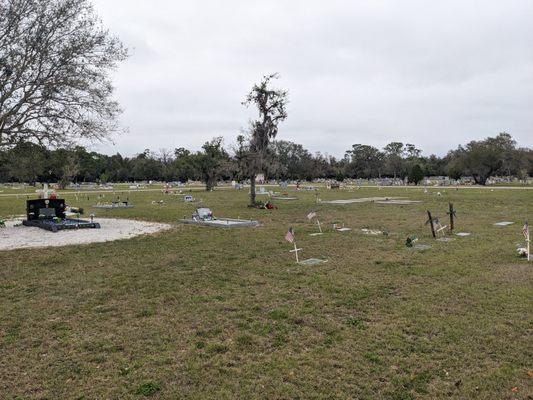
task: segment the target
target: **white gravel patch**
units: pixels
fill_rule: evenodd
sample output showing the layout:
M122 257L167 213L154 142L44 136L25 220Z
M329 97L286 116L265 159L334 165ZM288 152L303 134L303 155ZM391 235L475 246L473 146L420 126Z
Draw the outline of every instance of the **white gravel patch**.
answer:
M150 234L169 229L173 226L167 224L139 221L126 219L98 218L94 221L100 223L101 229L61 230L55 233L34 227L18 226L23 220L14 220L6 221L6 228L0 228L0 251L7 250L30 248L55 247L112 241L122 239L128 239L137 236L146 234Z

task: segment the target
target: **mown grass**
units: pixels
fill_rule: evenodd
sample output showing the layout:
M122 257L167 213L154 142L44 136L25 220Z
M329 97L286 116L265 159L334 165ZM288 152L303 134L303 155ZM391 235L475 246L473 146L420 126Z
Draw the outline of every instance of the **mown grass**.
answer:
M0 399L94 399L98 398L283 399L528 399L531 394L532 349L531 345L533 265L517 258L515 248L522 239L520 231L523 219L533 220L532 191L438 189L426 194L420 189L387 189L363 188L352 192L320 190L321 199L381 196L404 196L425 202L406 206L370 204L314 205L314 193L298 193L299 202L277 202L278 211L247 209L246 193L227 190L195 194L219 216L259 219L264 225L255 229L225 230L179 225L164 233L115 242L70 247L0 252ZM195 205L185 204L180 197L164 196L156 192L130 193L135 209L96 213L98 218L105 215L174 223L192 212ZM427 209L444 218L450 200L458 211L457 230L472 232L472 236L447 243L433 241L425 223ZM328 263L310 268L296 265L283 236L290 225L294 227L303 258L328 258ZM0 216L24 213L24 198L0 197ZM423 253L410 250L403 245L408 234L416 234L433 248ZM306 220L306 214L315 208L327 230L322 237L307 236L316 228ZM354 230L343 234L330 231L329 221L340 220ZM390 236L364 236L358 231L365 227L388 230ZM79 198L77 205L86 207L95 202L95 194ZM491 224L503 220L516 221L515 225L499 228ZM151 205L151 200L165 200L163 205Z

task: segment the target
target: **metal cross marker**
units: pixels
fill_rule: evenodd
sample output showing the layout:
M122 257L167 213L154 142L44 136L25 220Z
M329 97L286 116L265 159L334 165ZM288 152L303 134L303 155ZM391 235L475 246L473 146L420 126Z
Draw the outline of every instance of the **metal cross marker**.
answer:
M450 231L452 231L453 233L454 227L454 218L456 218L456 211L454 210L453 203L449 203L449 211L446 213L449 215L450 219Z

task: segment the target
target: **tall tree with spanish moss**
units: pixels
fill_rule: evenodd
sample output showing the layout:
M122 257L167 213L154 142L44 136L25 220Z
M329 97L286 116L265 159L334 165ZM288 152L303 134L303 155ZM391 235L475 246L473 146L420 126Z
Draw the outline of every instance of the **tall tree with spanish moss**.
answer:
M272 80L280 78L278 74L272 74L263 77L259 84L255 84L243 103L246 106L256 105L258 112L258 118L250 122L250 134L248 150L250 155L248 166L248 170L250 177L251 186L250 195L250 205L255 207L256 201L256 193L255 186L257 174L263 171L263 165L269 146L270 141L275 138L278 132L278 125L287 118L286 106L288 102L288 92L284 90L272 88L271 84Z
M120 112L119 104L112 98L113 92L110 76L110 72L127 57L127 51L118 38L111 35L101 24L89 0L0 0L0 148L13 146L18 143L29 141L45 145L60 145L80 139L98 140L108 137L111 132L118 130L116 119Z

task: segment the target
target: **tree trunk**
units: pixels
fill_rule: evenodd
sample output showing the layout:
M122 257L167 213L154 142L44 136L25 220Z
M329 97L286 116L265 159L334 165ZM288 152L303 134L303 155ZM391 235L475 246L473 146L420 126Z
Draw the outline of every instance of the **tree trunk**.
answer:
M254 207L256 203L256 178L255 174L251 174L253 175L250 178L250 206Z
M208 177L206 180L206 191L211 191L213 189L215 181L212 177Z

